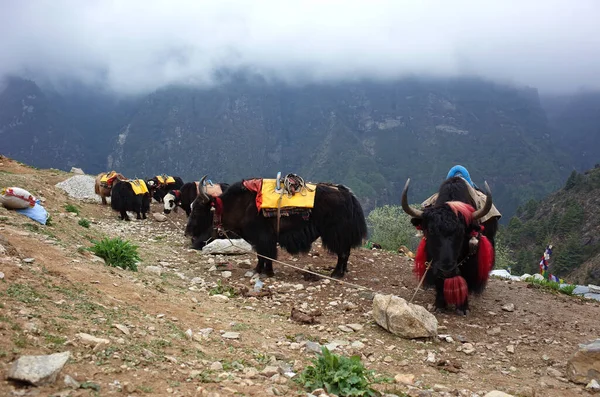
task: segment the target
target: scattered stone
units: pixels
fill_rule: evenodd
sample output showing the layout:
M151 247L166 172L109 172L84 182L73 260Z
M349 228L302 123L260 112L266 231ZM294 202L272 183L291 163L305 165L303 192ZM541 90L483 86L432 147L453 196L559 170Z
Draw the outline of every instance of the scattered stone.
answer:
M415 375L411 374L399 374L394 377L395 382L401 384L407 385L411 385L414 384Z
M307 351L313 352L316 353L320 353L321 351L321 345L318 343L311 341L307 341L305 345Z
M187 329L185 332L185 334L188 339L192 339L193 335L193 331L191 329Z
M426 362L431 363L435 363L436 361L436 356L434 352L428 352L428 356L427 357Z
M588 383L586 387L586 390L590 390L591 391L596 392L600 391L600 386L599 382L594 379Z
M247 271L244 275L244 277L251 278L254 276L255 272L253 271Z
M64 384L68 387L72 388L73 389L79 389L80 387L80 383L78 382L73 378L69 375L66 375L64 379Z
M338 328L340 330L343 332L350 333L354 332L353 329L345 325L339 325Z
M54 383L59 373L70 357L71 355L70 351L65 352L38 356L23 356L13 362L11 367L8 369L7 378L18 381L26 382L38 386Z
M513 345L511 344L506 347L507 352L513 354L515 353L515 345Z
M102 344L109 344L111 340L96 337L86 333L79 333L75 336L78 336L82 343L86 344L87 345L94 345L94 346Z
M599 339L587 344L579 344L579 350L568 360L567 367L567 378L575 383L586 384L596 378L600 377L600 339Z
M358 332L362 330L363 329L363 325L359 324L347 324L347 327L351 328L353 331Z
M35 258L26 258L22 260L24 261L22 262L29 264L33 263L35 260Z
M502 310L509 312L514 312L515 308L515 305L512 303L510 303L503 306L502 305Z
M499 335L502 332L500 327L494 327L494 328L487 330L486 333L491 336Z
M2 272L0 272L0 280L4 279L5 278L5 274Z
M234 239L230 240L222 239L217 239L206 245L202 249L202 254L209 254L213 255L217 254L234 255L246 254L252 252L252 248L249 243L242 239Z
M409 339L433 337L437 336L437 321L436 317L421 306L408 303L405 299L392 295L388 295L376 294L373 301L373 309L372 314L376 322L385 329L396 335Z
M563 377L563 375L560 371L555 368L551 367L548 367L546 371L548 375L554 377L558 378Z
M222 334L222 337L228 339L239 339L240 335L240 333L238 332L226 332Z
M364 348L365 344L359 341L356 341L351 343L351 347L355 349L360 349Z
M389 363L393 362L394 361L392 357L390 356L385 356L384 358L384 362Z
M113 328L114 327L118 329L126 335L130 335L130 332L127 326L120 324L113 324Z
M224 271L220 273L223 278L230 278L232 276L232 272L230 271Z
M277 366L267 366L259 373L262 375L269 378L279 373L279 370Z
M72 173L78 175L85 175L84 171L80 168L74 167L72 167L70 171Z
M473 354L476 351L474 345L470 343L464 343L455 350L457 351L461 351L466 354L469 355Z
M220 294L214 294L216 295L211 295L210 298L214 300L218 300L227 301L230 299L228 296Z
M158 213L156 212L152 214L154 219L158 222L166 222L168 218L167 217L167 216L161 213Z
M484 397L514 397L513 395L505 393L500 391L494 390L495 391L490 391L490 392L484 395Z
M213 371L219 371L223 370L223 366L221 362L216 361L211 364L210 369Z
M159 276L162 274L162 267L158 266L146 266L142 268L142 271L145 273L151 274L155 274Z

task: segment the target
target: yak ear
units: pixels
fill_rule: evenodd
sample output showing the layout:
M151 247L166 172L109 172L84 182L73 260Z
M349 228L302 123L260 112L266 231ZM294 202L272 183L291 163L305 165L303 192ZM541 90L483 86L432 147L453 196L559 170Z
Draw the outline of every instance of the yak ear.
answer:
M413 226L418 227L418 226L422 226L423 220L422 218L411 218L411 220L410 220Z

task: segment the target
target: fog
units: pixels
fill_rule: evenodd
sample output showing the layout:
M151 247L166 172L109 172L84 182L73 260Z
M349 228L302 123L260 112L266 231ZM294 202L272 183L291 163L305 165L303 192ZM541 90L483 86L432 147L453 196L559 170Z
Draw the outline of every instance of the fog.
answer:
M40 0L24 1L0 0L0 76L13 74L49 81L71 80L105 87L121 93L143 93L174 83L207 86L216 83L215 74L223 70L243 70L291 83L324 82L363 79L389 80L411 75L438 77L475 76L513 84L533 86L547 93L569 92L583 88L600 89L600 1L594 0L444 1L409 1L391 0L351 1L347 0L263 1L256 0L180 1Z

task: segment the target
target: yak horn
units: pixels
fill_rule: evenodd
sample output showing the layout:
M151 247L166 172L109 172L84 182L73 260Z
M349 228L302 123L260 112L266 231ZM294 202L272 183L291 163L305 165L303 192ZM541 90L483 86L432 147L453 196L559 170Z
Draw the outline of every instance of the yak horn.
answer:
M409 207L408 201L407 194L410 181L410 178L408 178L403 190L402 195L402 197L401 201L403 210L409 215L414 218L421 218L423 213L423 211L416 209L415 209L410 206Z
M210 201L210 198L206 193L203 185L205 180L207 177L207 175L204 175L201 179L199 183L198 190L198 195L202 197L203 202L207 202Z
M473 212L472 217L473 215L473 220L477 220L483 217L488 214L492 207L493 202L492 198L491 191L487 182L484 182L486 190L486 201L484 207L480 209Z

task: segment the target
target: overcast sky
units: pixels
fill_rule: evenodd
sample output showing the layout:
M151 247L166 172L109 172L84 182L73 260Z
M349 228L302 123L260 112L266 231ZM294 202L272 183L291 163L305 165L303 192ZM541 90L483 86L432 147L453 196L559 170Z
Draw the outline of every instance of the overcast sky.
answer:
M147 92L170 83L211 84L214 70L245 68L292 82L323 81L363 78L392 79L411 74L442 76L471 75L536 87L545 92L573 91L582 87L600 88L600 0L472 0L410 0L303 0L246 0L183 1L117 0L0 0L0 74L24 74L54 79L75 78L87 83L104 84L117 91L129 93Z

